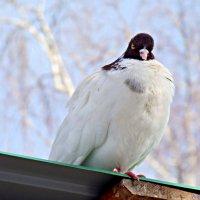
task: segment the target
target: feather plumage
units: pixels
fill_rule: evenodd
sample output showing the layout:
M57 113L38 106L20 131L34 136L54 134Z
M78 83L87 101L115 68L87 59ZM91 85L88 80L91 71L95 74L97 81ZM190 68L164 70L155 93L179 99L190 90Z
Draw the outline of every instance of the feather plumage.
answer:
M168 70L160 63L154 59L145 61L134 59L120 59L116 62L120 70L101 70L87 77L77 88L68 105L69 112L62 124L54 141L49 159L72 164L82 165L99 168L107 170L112 170L115 168L119 168L123 171L129 170L141 162L148 154L155 145L160 141L169 118L170 106L174 92L173 78Z

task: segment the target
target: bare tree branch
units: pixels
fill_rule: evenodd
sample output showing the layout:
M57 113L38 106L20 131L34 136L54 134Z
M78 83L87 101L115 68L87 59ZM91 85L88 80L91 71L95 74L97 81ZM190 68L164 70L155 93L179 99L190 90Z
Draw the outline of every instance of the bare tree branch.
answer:
M74 90L74 86L73 85L70 77L69 74L64 66L62 59L59 52L55 41L51 32L50 28L44 18L44 15L41 9L37 9L35 8L22 6L17 4L17 6L21 11L27 9L35 13L42 29L42 33L33 25L26 20L19 19L15 18L6 18L1 17L0 19L0 23L9 24L11 24L28 31L29 32L37 39L39 43L43 48L52 64L52 74L54 79L55 87L58 90L63 92L67 92L68 95L71 96ZM14 0L15 4L17 3Z

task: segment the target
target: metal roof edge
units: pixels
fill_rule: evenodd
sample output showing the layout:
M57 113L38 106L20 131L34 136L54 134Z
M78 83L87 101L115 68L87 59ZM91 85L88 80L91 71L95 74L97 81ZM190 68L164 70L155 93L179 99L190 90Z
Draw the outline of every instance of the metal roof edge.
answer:
M106 174L116 176L127 179L130 179L129 175L117 173L110 171L94 168L84 167L86 166L73 165L60 162L50 160L39 158L37 158L29 156L21 155L13 153L0 151L0 154L16 157L24 159L33 160L40 162L44 162L53 164L63 166L75 168L85 170L97 172ZM191 186L184 184L180 183L176 183L160 180L148 178L144 178L140 177L139 180L147 182L155 183L164 185L181 189L186 189L192 191L198 191L198 194L200 191L200 186Z

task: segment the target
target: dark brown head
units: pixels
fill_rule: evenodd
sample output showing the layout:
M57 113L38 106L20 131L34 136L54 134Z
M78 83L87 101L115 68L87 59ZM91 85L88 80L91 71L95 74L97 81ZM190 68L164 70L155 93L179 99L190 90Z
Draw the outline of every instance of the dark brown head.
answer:
M139 33L133 38L132 38L124 55L124 58L136 59L141 60L149 60L154 59L154 56L152 52L154 45L154 41L152 37L148 34L144 33Z

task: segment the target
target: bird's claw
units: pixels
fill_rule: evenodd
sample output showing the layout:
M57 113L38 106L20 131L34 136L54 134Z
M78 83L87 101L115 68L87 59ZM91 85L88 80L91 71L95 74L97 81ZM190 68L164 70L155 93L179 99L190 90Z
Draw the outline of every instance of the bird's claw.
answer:
M126 174L135 180L138 180L138 182L140 177L145 178L146 178L143 174L139 174L137 175L130 171L123 173ZM114 168L113 171L114 172L118 173L122 173L120 168Z
M114 167L113 172L120 173L121 173L121 169L119 168L115 168Z
M145 176L141 174L137 175L130 171L124 173L126 174L135 180L138 180L138 182L140 177L147 178Z

